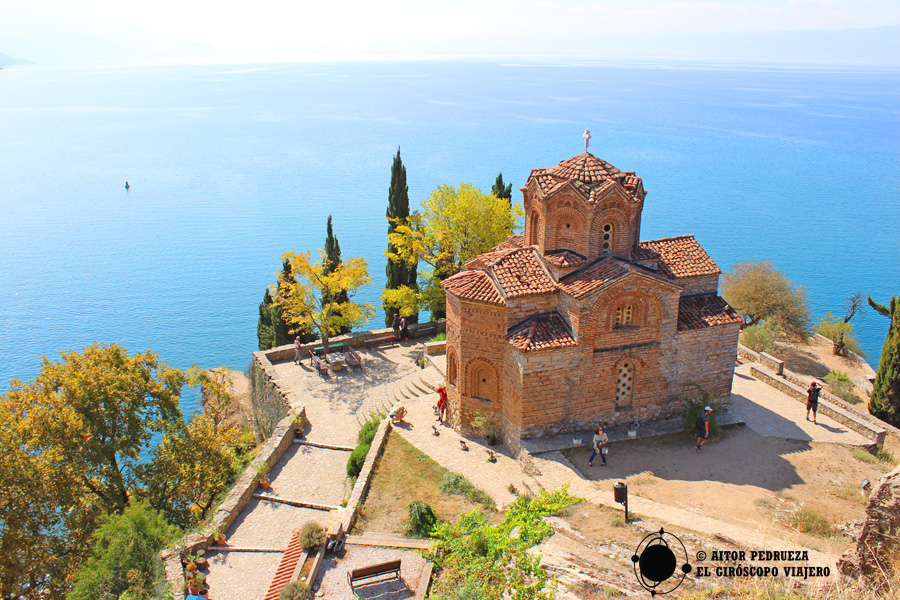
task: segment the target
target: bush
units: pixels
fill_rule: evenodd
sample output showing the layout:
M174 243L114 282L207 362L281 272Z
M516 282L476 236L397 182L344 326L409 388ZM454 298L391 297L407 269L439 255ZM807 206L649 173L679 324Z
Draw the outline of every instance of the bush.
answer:
M346 469L348 477L353 478L358 476L363 466L370 448L370 444L360 444L352 452L348 460Z
M823 537L829 537L834 535L834 529L826 517L821 513L814 509L806 507L800 507L792 516L790 522L795 529L803 533L807 533Z
M299 537L300 543L303 548L309 550L319 547L325 539L326 536L324 528L318 523L314 522L306 522L303 526L300 532Z
M441 333L428 340L428 342L432 342L445 341L446 339L446 335L445 333Z
M696 420L703 413L706 406L710 406L713 410L710 415L709 428L711 438L717 438L721 431L717 421L717 414L721 413L722 407L721 403L715 401L713 393L709 390L703 390L695 385L700 392L700 398L695 400L689 400L686 404L683 413L683 424L685 431L693 435L697 433Z
M477 488L467 479L463 476L452 472L447 472L438 484L441 491L447 494L460 495L465 497L471 501L482 505L489 510L496 510L496 505L493 499L485 492Z
M363 445L371 445L380 424L380 417L375 417L365 423L364 423L358 434L358 444Z
M770 352L774 350L775 344L775 338L772 331L761 325L755 325L746 328L740 333L740 342L755 352Z
M841 333L843 333L843 343L845 348L861 356L866 356L860 347L858 340L852 335L854 328L852 324L836 317L831 312L827 312L824 319L820 320L817 326L816 332L835 343L840 339Z
M859 403L860 401L856 396L854 392L855 386L852 380L848 374L837 370L833 370L826 375L824 379L826 383L830 386L831 393L844 400L851 403Z
M311 592L310 586L306 582L298 581L293 581L283 588L279 595L279 600L308 600Z
M432 508L426 503L422 501L414 501L407 506L408 517L405 530L407 536L423 538L428 537L438 522L437 518Z
M67 597L76 600L113 600L129 593L135 597L154 597L159 586L164 584L164 567L159 553L174 536L175 531L158 512L144 504L134 504L125 509L124 514L108 516L94 534L90 556L75 574L74 586Z

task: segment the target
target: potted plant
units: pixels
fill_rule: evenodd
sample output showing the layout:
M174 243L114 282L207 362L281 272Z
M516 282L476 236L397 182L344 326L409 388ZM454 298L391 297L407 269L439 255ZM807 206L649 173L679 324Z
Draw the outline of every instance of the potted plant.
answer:
M490 413L482 410L478 412L471 422L471 425L480 435L485 437L488 445L492 446L496 444L497 438L496 429L497 431L497 424Z
M182 551L182 563L186 572L189 573L193 573L197 571L197 562L198 556L190 550L186 549Z
M256 470L256 474L255 478L263 488L270 489L270 482L267 471L268 471L268 463L264 461L257 465Z
M215 541L218 546L223 546L227 545L226 541L226 537L223 529L221 525L218 525L212 522L207 522L206 527L208 533Z
M194 572L187 582L187 590L188 594L199 595L206 587L206 575L199 572Z

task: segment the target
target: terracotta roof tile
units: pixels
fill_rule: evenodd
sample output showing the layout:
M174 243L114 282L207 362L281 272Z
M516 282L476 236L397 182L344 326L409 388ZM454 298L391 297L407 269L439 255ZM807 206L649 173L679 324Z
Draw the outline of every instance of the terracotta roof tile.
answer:
M632 259L636 261L643 261L659 259L660 258L660 254L650 249L640 245L634 245L632 251Z
M524 352L534 351L547 349L577 346L577 343L565 322L559 314L554 312L549 314L539 315L528 319L510 328L506 338L512 345Z
M715 295L705 295L701 296L682 297L680 302L678 323L677 327L678 331L683 331L708 327L740 323L742 319L735 310L728 305L723 298Z
M641 242L639 246L654 251L660 255L658 267L660 273L672 279L699 276L721 274L721 270L694 238L693 234Z
M533 247L489 253L478 257L492 273L502 288L507 298L544 293L555 291L556 285L540 263Z
M623 172L607 162L586 152L561 162L556 166L546 169L533 169L529 177L529 182L534 178L544 195L552 194L566 184L572 184L586 199L593 202L606 193L611 186L616 185L621 186L635 201L641 186L641 178L637 177L634 172Z
M464 299L501 305L506 303L490 277L485 271L476 269L458 273L442 281L441 285L446 291Z
M569 268L572 267L579 267L585 265L587 261L586 257L569 250L563 250L559 251L553 251L552 253L544 255L544 257L547 262L559 267Z
M629 269L621 262L608 257L583 270L571 274L561 279L558 285L560 289L576 297L584 296L607 283L628 273Z
M507 240L500 243L494 248L495 251L500 250L506 250L520 248L524 247L524 232L508 236Z

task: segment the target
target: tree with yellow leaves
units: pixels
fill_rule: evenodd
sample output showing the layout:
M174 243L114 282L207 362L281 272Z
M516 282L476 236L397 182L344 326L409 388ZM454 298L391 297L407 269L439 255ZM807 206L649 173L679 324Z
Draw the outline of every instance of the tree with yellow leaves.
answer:
M329 265L330 271L325 268L329 257L319 248L320 259L313 263L310 251L299 253L287 252L281 258L290 262L292 272L296 279L292 281L279 281L275 300L283 307L285 319L301 331L318 331L327 357L330 336L339 334L342 328L353 327L364 323L374 316L375 308L370 304L353 302L351 298L360 287L371 284L372 280L367 271L367 262L361 258L352 258L335 265Z
M460 271L465 263L482 253L489 251L508 237L519 224L524 212L520 204L513 205L506 199L485 193L471 184L461 183L458 188L446 185L437 187L424 203L422 211L413 213L405 222L398 222L393 232L389 233L389 249L385 254L389 259L413 265L423 262L432 267L430 272L420 273L420 291L408 286L383 290L382 299L385 305L398 307L401 314L407 316L417 313L421 306L430 306L433 318L444 315L444 296L440 281Z

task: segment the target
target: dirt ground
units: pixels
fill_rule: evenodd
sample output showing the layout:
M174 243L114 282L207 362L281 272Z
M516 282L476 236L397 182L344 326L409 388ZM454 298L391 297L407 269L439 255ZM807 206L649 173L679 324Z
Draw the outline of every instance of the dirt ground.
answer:
M848 374L852 380L860 376L868 376L870 371L850 358L832 355L832 343L817 336L812 336L808 345L776 342L776 347L772 355L785 362L785 367L801 375L822 379L832 370L838 370ZM861 401L868 403L868 397L861 391L857 389L856 394Z
M864 499L860 491L860 482L867 477L874 482L889 468L886 464L865 463L853 457L853 449L838 445L763 437L748 428L741 427L725 431L720 441L707 444L700 454L694 451L692 442L679 435L611 444L607 467L587 466L588 450L581 449L565 453L570 461L589 478L611 487L616 481L627 480L630 493L666 504L702 512L745 527L769 529L773 533L823 551L839 553L851 545L850 540L839 537L824 539L795 531L788 522L800 507L813 508L827 518L830 524L837 525L863 517Z
M455 522L459 515L481 506L459 495L448 495L441 491L438 484L447 471L395 433L391 433L388 438L384 452L376 465L367 497L354 533L365 531L403 533L407 516L407 505L416 500L422 500L429 504L440 520ZM499 519L499 514L493 513L489 518Z

